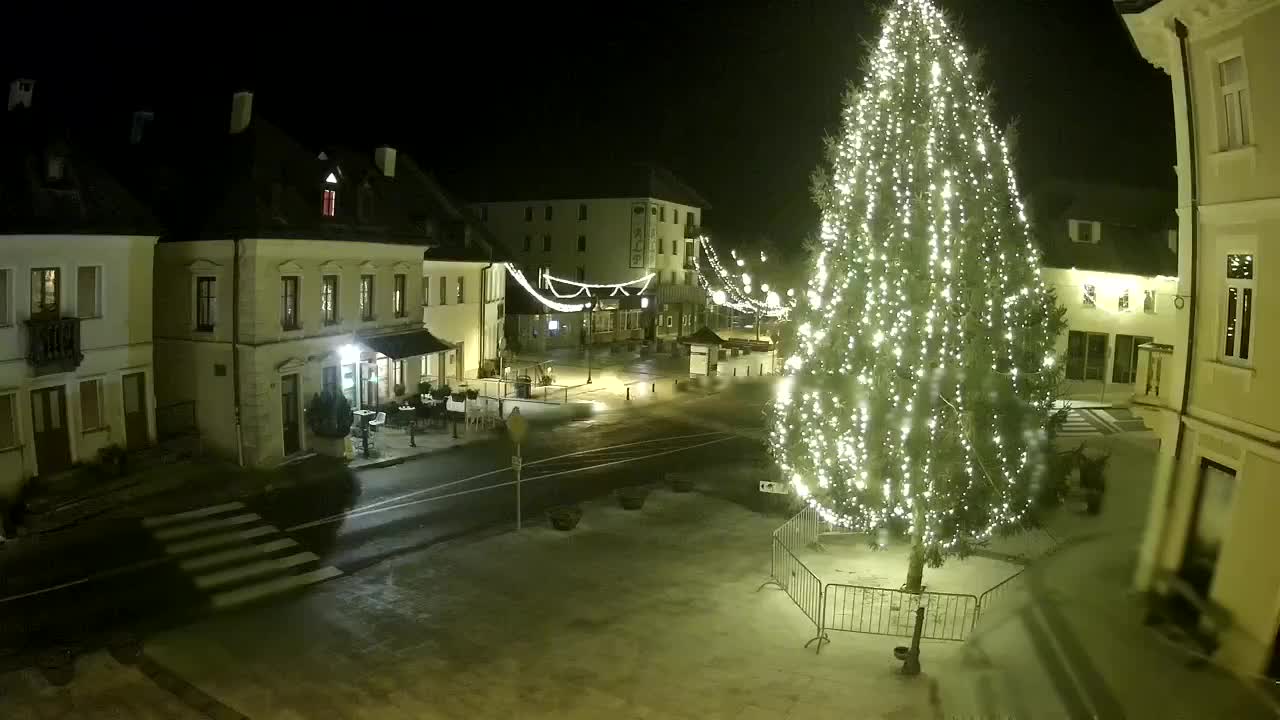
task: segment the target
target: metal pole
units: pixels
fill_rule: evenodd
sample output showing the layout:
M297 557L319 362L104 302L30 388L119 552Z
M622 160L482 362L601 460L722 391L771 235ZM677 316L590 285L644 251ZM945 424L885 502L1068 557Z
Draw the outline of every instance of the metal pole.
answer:
M521 491L522 461L521 457L520 444L516 443L516 457L517 461L515 466L516 494L516 508L517 530L522 529L522 506Z
M923 627L925 612L925 607L921 606L915 610L915 622L911 645L908 651L907 656L902 667L902 673L905 675L917 675L921 672L921 668L919 660L920 648L920 641Z
M587 313L586 329L587 327L586 335L587 351L588 373L587 384L592 384L592 337L591 326L593 322L593 309L589 306L583 311Z

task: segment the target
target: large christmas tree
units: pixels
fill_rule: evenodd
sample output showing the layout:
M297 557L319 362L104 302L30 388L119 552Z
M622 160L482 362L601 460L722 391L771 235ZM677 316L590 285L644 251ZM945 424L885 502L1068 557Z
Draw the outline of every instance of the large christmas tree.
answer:
M895 0L886 13L882 34L871 54L864 86L851 92L843 113L843 135L830 144L829 166L814 183L822 215L821 240L806 295L796 312L798 346L774 410L773 444L776 459L793 485L827 520L857 530L910 537L913 549L906 588L919 591L924 564L936 565L1003 530L1029 525L1046 479L1049 422L1057 376L1053 342L1064 325L1052 293L1044 287L1005 140L992 122L975 74L975 62L930 0Z

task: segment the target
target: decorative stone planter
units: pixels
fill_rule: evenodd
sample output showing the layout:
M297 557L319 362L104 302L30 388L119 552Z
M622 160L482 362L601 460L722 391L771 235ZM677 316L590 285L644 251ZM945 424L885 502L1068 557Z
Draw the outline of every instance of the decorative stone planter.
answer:
M646 499L648 494L648 489L636 487L623 489L618 492L618 497L621 507L626 510L638 510L642 508Z
M59 687L65 686L71 683L74 678L75 671L74 664L74 654L69 648L59 647L42 652L37 659L39 670L50 684Z
M546 512L553 527L558 530L567 532L573 530L579 522L583 513L581 509L575 506L558 506L550 509Z
M320 455L338 458L343 458L345 454L346 436L339 438L325 437L314 435L310 435L309 442L310 449Z

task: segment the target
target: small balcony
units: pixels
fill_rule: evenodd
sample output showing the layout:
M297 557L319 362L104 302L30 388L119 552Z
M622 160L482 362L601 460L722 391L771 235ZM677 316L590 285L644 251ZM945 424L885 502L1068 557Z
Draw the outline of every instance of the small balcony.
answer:
M1134 403L1171 407L1173 391L1178 378L1174 377L1172 358L1173 346L1159 343L1145 343L1137 347L1137 371L1134 386Z
M74 370L83 360L80 335L80 320L76 318L34 318L26 321L27 331L27 359L37 376Z
M690 225L686 224L684 228L684 239L696 239L702 235L702 228L699 226Z

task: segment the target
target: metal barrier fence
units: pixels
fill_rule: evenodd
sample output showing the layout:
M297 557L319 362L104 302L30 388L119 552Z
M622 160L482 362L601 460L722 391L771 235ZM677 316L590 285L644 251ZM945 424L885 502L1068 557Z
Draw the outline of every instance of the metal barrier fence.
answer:
M810 546L817 543L820 535L825 529L827 525L820 517L813 507L807 506L772 533L775 538L779 538L787 549L797 549Z
M186 401L155 407L155 413L157 434L159 438L163 439L196 433L197 427L195 401Z
M978 608L978 599L972 595L930 592L912 593L899 590L828 583L823 590L823 616L820 634L828 630L911 637L914 630L916 608L925 607L925 612L922 639L957 641L965 640L974 627Z
M1024 569L982 593L978 599L978 606L975 618L975 624L981 615L996 605L1007 599L1008 595L1022 586L1023 577L1026 570Z
M821 580L783 544L780 538L775 534L772 541L770 579L760 586L757 591L770 584L778 585L815 626L815 635L804 646L817 643L819 651L823 641L829 641L823 629L823 590Z
M529 383L529 398L518 398L517 386L520 381L491 378L484 378L479 381L482 385L481 393L486 396L494 398L526 399L549 403L566 404L569 387L562 385L539 385L535 382Z

